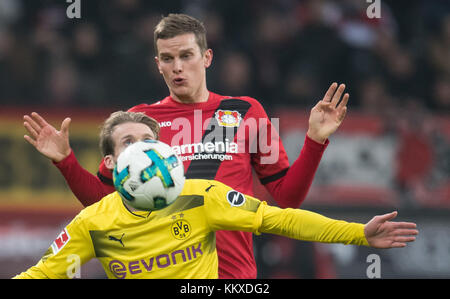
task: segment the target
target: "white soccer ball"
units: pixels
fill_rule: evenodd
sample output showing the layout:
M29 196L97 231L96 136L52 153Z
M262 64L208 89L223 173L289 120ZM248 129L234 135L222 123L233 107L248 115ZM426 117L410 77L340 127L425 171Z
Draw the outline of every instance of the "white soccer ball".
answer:
M126 148L118 157L116 166L113 172L113 179L115 188L126 203L139 210L153 211L161 209L173 203L181 192L185 181L184 169L183 164L169 145L159 141L153 140L147 140L134 143Z

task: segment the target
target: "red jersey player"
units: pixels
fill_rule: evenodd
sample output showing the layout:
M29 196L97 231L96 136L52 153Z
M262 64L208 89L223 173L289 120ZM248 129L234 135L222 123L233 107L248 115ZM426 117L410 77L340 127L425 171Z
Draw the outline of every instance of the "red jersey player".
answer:
M209 91L206 84L206 70L212 62L213 52L207 48L205 28L199 21L189 16L180 14L169 14L156 27L154 37L156 54L155 61L169 89L170 95L161 101L149 105L143 104L130 108L134 112L143 112L157 120L161 124L160 140L172 145L183 160L187 178L216 179L243 193L252 195L252 168L280 207L298 208L308 192L323 153L328 143L328 137L337 130L345 117L349 95L342 95L346 86L333 83L323 98L311 111L308 130L304 145L298 159L290 166L283 146L266 113L258 101L249 97L238 97L222 96ZM113 191L111 172L101 163L97 176L92 175L79 165L69 145L69 118L64 119L59 132L36 113L24 116L24 125L30 135L24 137L40 152L52 160L63 174L71 189L84 206L90 205ZM243 232L218 231L215 236L219 260L219 278L256 278L256 267L253 253L252 234Z

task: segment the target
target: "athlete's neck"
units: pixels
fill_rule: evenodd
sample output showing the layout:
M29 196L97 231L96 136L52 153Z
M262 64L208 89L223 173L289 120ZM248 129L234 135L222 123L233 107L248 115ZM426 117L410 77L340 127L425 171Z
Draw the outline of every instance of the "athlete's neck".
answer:
M138 212L141 211L131 206L124 201L126 200L122 200L123 203L126 208L131 212Z
M134 208L128 204L127 204L125 200L122 200L123 203L126 209L132 214L139 217L145 217L142 214L143 212L148 214L145 216L148 217L151 213L151 211L141 210Z
M197 94L190 96L177 96L176 94L172 93L170 95L174 101L184 104L193 104L207 102L209 98L210 92L206 89L201 92Z

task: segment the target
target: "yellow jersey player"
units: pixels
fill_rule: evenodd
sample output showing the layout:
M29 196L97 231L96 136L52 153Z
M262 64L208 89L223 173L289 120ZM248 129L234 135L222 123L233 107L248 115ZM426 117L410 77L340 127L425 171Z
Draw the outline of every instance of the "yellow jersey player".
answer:
M378 248L405 247L407 242L415 241L415 236L418 232L414 223L388 221L396 216L397 212L375 217L366 224L352 223L331 219L315 213L298 209L282 209L268 205L253 197L242 194L217 181L195 179L187 180L181 193L175 202L166 208L156 211L139 211L126 204L117 192L111 193L98 202L84 209L64 229L37 264L14 278L70 278L74 260L81 265L93 258L99 259L106 273L109 278L218 278L218 261L214 233L218 230L235 230L251 232L256 234L265 233L276 234L301 240L371 246ZM100 138L106 166L113 168L118 156L128 145L140 140L158 138L158 127L155 121L141 113L123 112L115 112L105 121Z

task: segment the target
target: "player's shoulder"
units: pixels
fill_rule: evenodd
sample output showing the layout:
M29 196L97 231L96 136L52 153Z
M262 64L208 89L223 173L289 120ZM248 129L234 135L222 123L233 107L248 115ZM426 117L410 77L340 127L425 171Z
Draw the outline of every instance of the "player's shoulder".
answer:
M170 104L169 97L167 97L163 99L152 103L142 103L134 106L127 110L130 112L146 112L153 109L157 109L158 107L162 107L167 105Z
M140 104L139 104L130 108L129 110L128 108L128 112L142 112L146 110L151 105L144 103Z
M205 189L210 185L211 180L201 179L186 179L185 183L183 188L182 195L201 194L203 194Z
M223 101L232 100L237 100L241 101L246 102L252 105L261 105L259 101L255 98L248 96L238 96L224 95L220 95L216 94L216 95L219 99Z
M144 103L131 107L132 108L128 109L128 112L144 112L144 113L153 108L153 107L156 103L149 104L145 103Z
M114 217L118 210L117 203L121 200L117 200L119 196L117 192L114 192L104 197L99 201L83 209L77 216L78 221L85 222L85 223L90 222L94 222L101 218L105 218L105 219Z
M248 105L248 111L258 115L262 115L266 114L263 106L260 101L255 98L248 96L221 96L221 100L224 101L240 101Z
M218 207L238 207L242 209L255 212L259 207L261 201L251 196L246 195L221 182L215 180L195 179L186 180L187 189L185 191L184 189L185 195L201 195L203 205L209 207L210 210Z
M224 190L228 190L231 188L226 185L220 182L215 180L199 179L186 179L181 195L200 195L207 196L208 194L212 194L218 192L223 192Z

